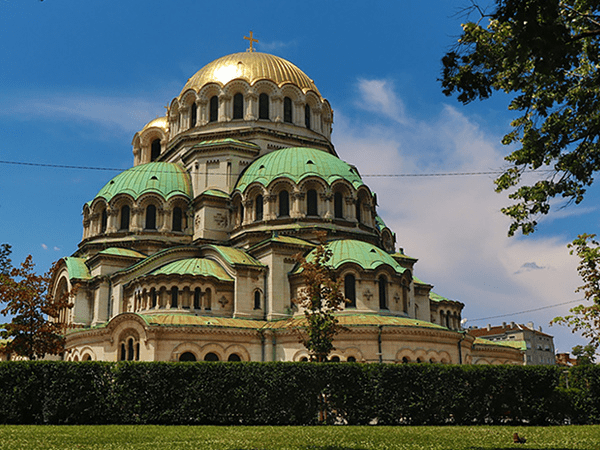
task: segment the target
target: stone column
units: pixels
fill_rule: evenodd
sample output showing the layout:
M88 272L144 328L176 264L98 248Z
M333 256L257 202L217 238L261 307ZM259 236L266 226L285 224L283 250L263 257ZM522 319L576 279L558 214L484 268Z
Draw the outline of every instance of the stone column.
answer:
M245 96L246 102L244 116L244 120L251 121L258 119L258 95L254 93L250 93Z
M270 97L271 102L270 115L272 121L278 123L283 122L284 115L283 106L283 97L278 95Z
M108 223L107 226L107 233L113 233L117 231L118 210L111 207L107 210Z
M294 192L290 195L291 199L291 207L290 216L293 218L299 218L304 216L304 213L302 211L301 205L305 198L305 194L301 192Z
M325 206L325 211L324 218L327 219L333 219L332 206L333 195L330 190L329 190L325 192L320 194L321 201L324 202Z
M202 100L198 100L197 99L196 104L198 108L197 119L198 125L203 126L207 124L208 124L209 120L208 101L207 101L203 99Z

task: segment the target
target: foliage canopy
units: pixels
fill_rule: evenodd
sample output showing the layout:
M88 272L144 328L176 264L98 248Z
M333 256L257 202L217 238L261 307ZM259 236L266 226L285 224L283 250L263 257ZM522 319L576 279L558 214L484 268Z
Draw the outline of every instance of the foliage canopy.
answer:
M479 13L479 21L462 24L462 32L456 46L443 57L442 87L445 95L456 94L459 101L466 104L476 99L487 99L497 90L511 95L509 110L516 111L518 116L511 122L512 130L503 137L503 144L518 146L505 158L510 165L495 181L497 191L512 190L508 197L516 201L501 210L513 220L509 230L509 236L520 230L526 235L534 231L540 216L549 213L551 199L562 196L569 202L580 203L600 166L600 3L596 0L495 0L492 13L488 14L473 0L470 15ZM535 170L537 181L530 185L522 185L523 172Z

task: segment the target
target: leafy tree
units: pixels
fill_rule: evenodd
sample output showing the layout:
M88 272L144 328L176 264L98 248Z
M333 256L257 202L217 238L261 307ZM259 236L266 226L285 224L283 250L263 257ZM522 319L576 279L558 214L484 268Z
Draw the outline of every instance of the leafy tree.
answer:
M10 257L11 251L11 246L6 243L0 245L0 276L7 275L10 270L12 266Z
M464 23L457 45L443 57L442 87L445 95L457 94L458 101L466 104L476 99L487 99L497 90L509 94L509 110L518 112L511 124L512 129L502 140L502 144L518 146L505 158L510 166L496 180L496 191L512 190L508 197L516 201L501 211L513 219L509 232L510 236L520 229L525 234L533 232L540 216L548 213L552 198L561 197L578 205L583 199L587 188L594 180L594 174L600 167L600 5L597 0L496 0L489 14L472 0L468 17L478 16L478 20ZM523 185L522 174L534 170L537 181L529 185Z
M580 259L580 263L577 269L584 283L584 284L576 289L576 292L583 292L585 299L591 301L591 304L583 305L579 305L570 309L570 315L554 318L552 322L564 325L570 326L573 332L580 331L585 338L589 339L591 347L595 350L600 344L600 247L593 234L582 234L569 245L570 250L570 254L576 254Z
M572 350L573 355L577 358L577 365L589 365L594 364L595 360L595 349L592 345L588 344L584 346L578 345L573 347Z
M328 264L333 252L324 245L324 236L320 235L321 244L317 246L307 259L299 254L297 258L301 266L305 283L305 287L294 302L303 309L306 322L305 335L301 340L311 356L311 360L319 362L326 361L329 354L334 349L333 342L335 335L344 330L334 313L340 310L345 302L345 298L340 289L341 282L334 279L332 269Z
M0 314L13 316L11 323L1 325L5 328L0 331L0 337L7 339L6 351L32 360L42 358L47 354L59 354L64 350L66 326L58 321L59 313L62 309L73 307L69 301L75 291L61 293L57 296L53 297L53 276L57 267L56 262L46 274L40 276L34 272L34 264L30 254L19 267L10 267L7 272L0 274L0 301L6 305L0 310Z

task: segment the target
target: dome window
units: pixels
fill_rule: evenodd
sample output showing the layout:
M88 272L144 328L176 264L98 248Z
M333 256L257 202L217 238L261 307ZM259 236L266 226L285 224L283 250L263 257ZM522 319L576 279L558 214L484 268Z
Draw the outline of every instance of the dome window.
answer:
M260 291L256 290L254 294L254 309L256 310L260 310L261 308L261 295Z
M311 110L309 105L307 103L305 106L305 124L306 128L310 130L311 128Z
M151 144L151 162L156 161L160 155L161 151L161 143L160 139L154 139Z
M148 230L156 230L156 206L151 204L147 206L146 210L145 225L145 229Z
M233 119L235 120L239 119L243 119L244 99L242 93L238 93L234 95L233 102Z
M158 181L158 178L155 176L153 176L149 179L152 181Z
M172 222L172 231L182 232L183 228L183 215L182 210L180 207L176 207L173 209Z
M262 221L263 219L263 211L264 207L263 196L259 194L256 198L255 203L255 220L258 221Z
M218 98L216 95L210 98L210 116L209 120L210 122L214 122L218 121Z
M201 299L202 295L201 290L200 288L195 288L194 293L194 309L196 310L200 310L201 308Z
M196 126L197 122L197 108L195 103L192 103L191 107L190 105L190 128L192 128Z
M310 164L314 165L314 162L312 160L308 160L306 163L306 164Z
M293 118L292 101L290 97L285 97L284 100L284 122L289 123L293 123Z
M120 214L120 230L124 231L128 231L129 230L130 218L130 208L128 205L124 205L121 209Z
M334 197L334 217L339 219L343 219L343 197L341 193L339 192L335 192Z
M361 210L362 206L360 198L359 197L356 201L356 219L358 223L361 223Z
M259 119L269 120L270 116L269 111L269 97L266 93L262 93L259 97Z
M310 216L318 216L318 198L316 190L312 189L311 189L307 191L307 215Z
M178 308L178 298L179 294L178 289L177 287L172 287L171 292L171 308Z
M348 301L346 306L350 308L356 308L356 293L355 286L356 280L354 274L347 274L344 279L344 293L345 297Z
M279 194L279 212L278 217L285 217L289 216L289 194L286 190L282 190Z
M387 310L388 308L387 293L387 281L386 277L382 275L378 279L379 302L379 307L383 310Z
M105 209L103 209L101 215L101 224L100 231L101 233L105 233L107 229L108 217L107 210Z

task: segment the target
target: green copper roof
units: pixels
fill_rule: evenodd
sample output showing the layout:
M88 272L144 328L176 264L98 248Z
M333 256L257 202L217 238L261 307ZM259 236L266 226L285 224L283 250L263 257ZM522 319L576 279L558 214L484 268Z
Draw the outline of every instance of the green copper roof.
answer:
M332 251L332 256L328 264L335 269L346 263L354 263L366 270L373 270L381 265L386 264L390 266L398 273L403 273L406 269L401 266L392 256L374 245L361 241L346 239L328 242L325 246ZM310 260L311 256L315 250L313 250L306 258ZM302 272L298 268L295 273Z
M297 183L307 177L316 176L322 179L329 185L339 179L345 179L357 188L363 184L362 180L352 167L337 157L321 150L299 147L301 148L287 148L271 152L254 161L242 175L237 184L236 190L243 192L247 186L254 182L258 182L264 186L268 186L275 178L286 177Z
M235 328L242 328L259 329L263 327L266 322L259 320L205 316L200 316L185 314L162 313L164 314L140 314L144 321L150 325L167 326L201 326L212 327Z
M507 347L514 348L525 351L527 350L526 343L525 341L492 341L484 338L476 337L474 341L475 346L476 344L484 345L493 345L503 347Z
M100 250L99 254L123 256L138 258L144 258L147 256L134 250L112 247L101 251Z
M66 263L67 269L69 275L69 279L90 279L91 275L89 269L85 263L85 259L81 258L73 257L65 257L64 259Z
M130 195L136 200L143 194L150 192L158 194L167 200L176 195L183 195L191 199L192 197L192 187L190 177L183 167L176 163L154 162L136 166L121 173L115 177L100 190L96 197L104 198L108 202L117 194L125 193Z
M217 251L225 260L228 264L233 265L238 264L245 265L258 266L262 266L264 265L246 253L242 250L230 247L214 245L211 244L206 246L206 248L211 248Z
M217 146L230 145L234 145L239 147L252 148L250 149L260 150L260 146L253 143L236 139L228 138L223 139L219 139L203 141L191 147L194 148L208 148Z
M208 189L204 191L203 190L202 195L206 195L216 197L226 198L230 198L230 195L220 190L214 189Z
M202 258L189 258L173 262L170 263L152 272L151 275L185 275L204 276L206 277L211 276L224 281L233 281L233 278L215 261Z
M435 293L432 291L430 291L429 296L430 300L438 302L443 301L448 301L450 300L440 295Z

